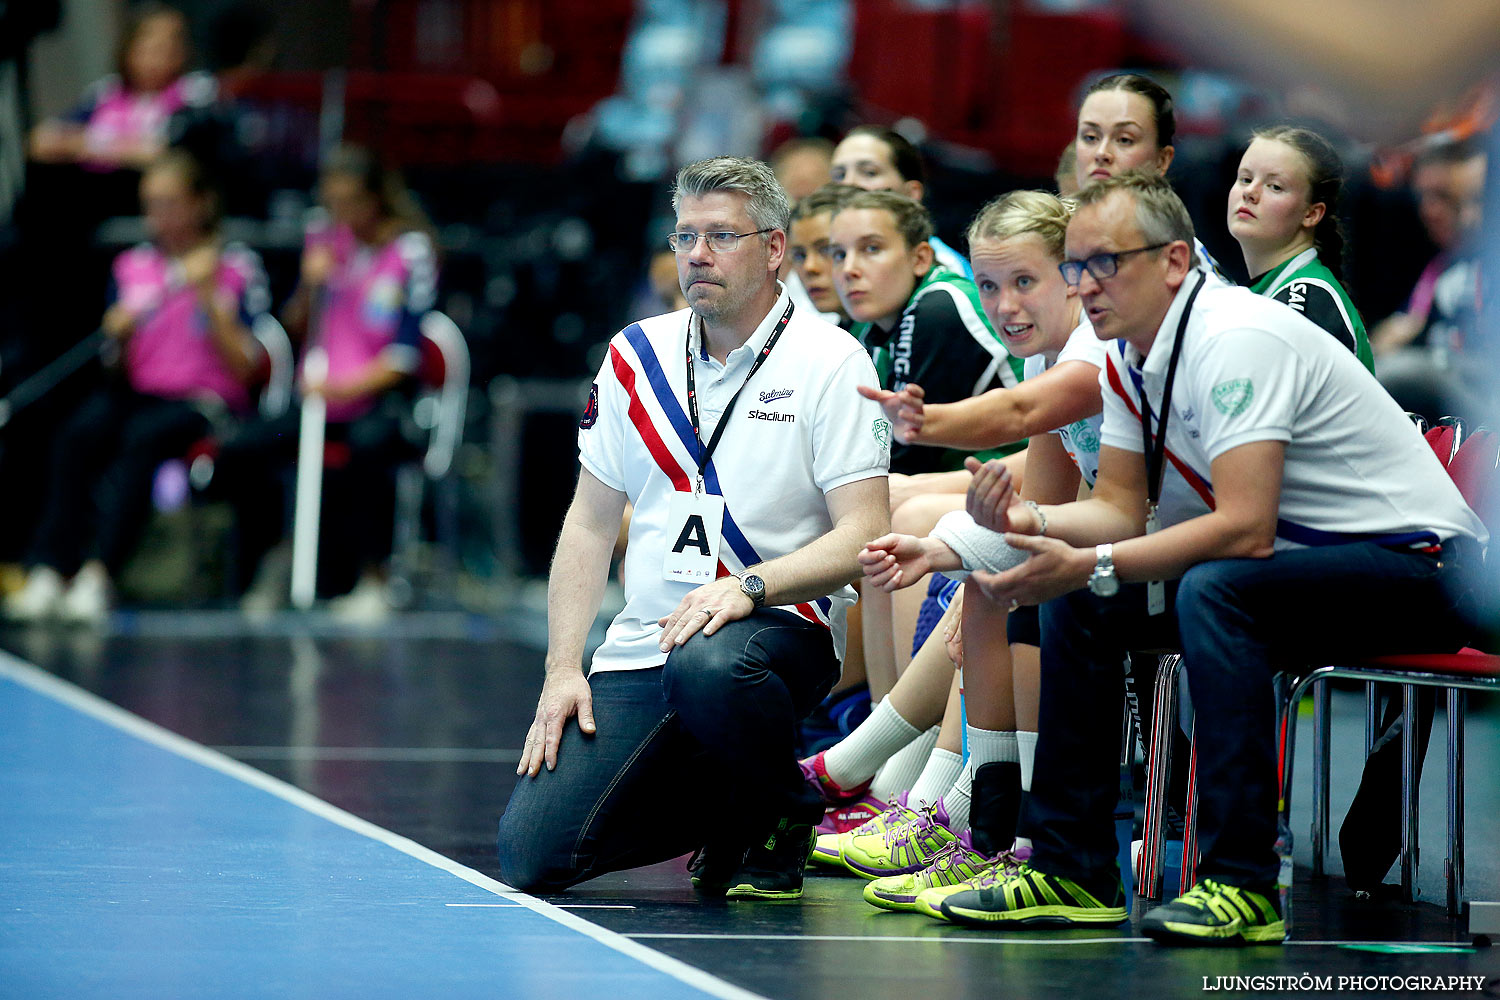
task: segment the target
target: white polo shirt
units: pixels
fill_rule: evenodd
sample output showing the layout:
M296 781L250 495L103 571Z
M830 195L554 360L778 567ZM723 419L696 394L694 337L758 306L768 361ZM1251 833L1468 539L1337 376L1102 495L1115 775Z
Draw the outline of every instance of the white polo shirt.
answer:
M824 494L846 484L887 474L891 431L879 405L858 395L857 386L879 384L870 357L852 336L804 310L795 308L786 329L736 403L704 475L705 491L726 498L718 575L728 575L804 547L833 528ZM663 558L671 543L666 522L673 492L692 492L699 452L686 408L687 344L692 353L703 444L708 441L790 301L783 285L777 302L745 345L730 353L722 366L704 352L697 318L687 309L635 323L612 338L579 430L580 463L605 485L625 493L634 506L624 570L626 601L593 659L592 670L644 669L664 663L657 620L672 612L694 584L663 579ZM845 611L856 599L852 586L827 597L783 609L831 629L837 656L843 656Z
M1392 545L1428 545L1460 535L1486 541L1485 529L1404 412L1348 349L1297 312L1246 289L1208 280L1197 297L1188 320L1174 388L1167 444L1169 459L1207 503L1212 504L1211 462L1237 446L1260 441L1284 441L1286 454L1279 501L1276 550L1370 540ZM1123 339L1110 345L1104 383L1103 444L1140 453L1144 445L1137 414L1141 387L1158 414L1179 319L1196 278L1191 275L1176 295L1145 361ZM1162 511L1166 525L1178 521Z
M1097 337L1091 323L1084 316L1055 358L1049 360L1043 352L1025 358L1024 379L1029 380L1060 363L1071 361L1081 361L1102 372L1106 363L1106 344ZM1102 416L1101 412L1048 432L1057 436L1087 484L1092 487L1097 480Z

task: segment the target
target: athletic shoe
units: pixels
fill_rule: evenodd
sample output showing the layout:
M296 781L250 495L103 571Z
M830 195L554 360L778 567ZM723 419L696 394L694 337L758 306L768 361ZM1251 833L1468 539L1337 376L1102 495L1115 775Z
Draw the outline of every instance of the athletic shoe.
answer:
M845 870L843 858L843 843L849 836L879 833L891 826L915 819L919 813L906 807L907 793L901 793L878 814L852 830L835 834L820 834L817 838L809 863L835 866Z
M823 819L816 828L819 835L847 833L856 829L878 816L888 807L887 803L866 793L856 800L826 808Z
M977 880L974 888L951 895L940 902L940 913L954 923L980 927L1081 926L1122 923L1127 919L1123 890L1117 877L1108 891L1096 895L1070 879L1037 871L1026 863L1009 873L998 869Z
M863 892L864 899L876 907L889 910L907 912L915 910L917 898L924 890L955 885L976 876L994 864L997 859L977 851L966 830L958 838L939 849L926 867L916 872L879 878L867 884Z
M725 894L728 898L762 900L799 899L802 895L804 872L815 842L814 827L809 823L795 823L783 818L764 843L753 845L746 853L737 871L728 877Z
M840 785L827 774L825 763L825 753L821 751L798 764L808 785L816 790L827 806L837 805L861 798L867 793L873 778L847 788Z
M746 853L743 847L733 848L723 844L710 844L698 848L691 857L686 866L692 884L695 890L706 896L723 896L731 878L737 873Z
M33 622L42 620L56 614L66 591L66 583L57 571L48 566L38 565L27 574L25 582L20 590L7 596L4 603L5 616L13 620L23 622Z
M364 574L350 593L331 599L328 603L328 611L333 620L342 624L359 625L375 625L386 621L393 611L387 584L374 574Z
M1285 937L1285 926L1277 894L1259 892L1209 879L1201 879L1188 893L1147 913L1141 922L1141 933L1162 943L1200 945L1281 944Z
M939 920L948 920L940 911L941 901L950 896L976 887L981 880L1007 878L1015 874L1021 863L1029 859L1031 852L1030 847L1021 847L992 856L980 854L985 860L982 865L976 866L975 875L953 884L934 884L918 893L913 906L914 911Z
M88 627L101 627L107 621L112 604L112 589L108 575L101 563L89 562L77 573L57 606L56 612L60 620L66 623Z
M940 799L936 804L923 807L914 818L874 833L852 832L841 841L841 855L845 867L868 879L916 872L926 867L940 849L956 840L958 836L948 827L949 819Z

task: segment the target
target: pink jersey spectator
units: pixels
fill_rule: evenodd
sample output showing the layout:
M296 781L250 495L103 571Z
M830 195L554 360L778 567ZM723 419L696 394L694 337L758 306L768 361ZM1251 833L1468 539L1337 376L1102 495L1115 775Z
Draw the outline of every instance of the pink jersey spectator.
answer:
M129 91L118 74L107 77L94 85L81 104L68 118L84 125L88 164L100 170L113 167L113 157L108 155L123 144L165 140L168 122L173 114L187 107L198 107L213 103L217 86L211 75L195 72L180 77L163 90L155 93Z
M360 244L346 226L309 232L306 249L322 245L332 250L335 264L323 295L312 334L316 344L327 350L329 384L354 380L378 357L398 371L416 373L420 361L419 320L435 303L436 263L431 241L426 234L414 231L403 234L381 248ZM328 404L328 420L348 423L372 409L374 398Z
M184 282L181 266L151 244L141 244L117 256L113 269L117 301L137 317L136 329L125 346L125 366L132 388L143 394L172 399L188 399L207 395L217 397L237 414L250 410L250 393L231 371L213 341L195 291ZM222 250L215 284L221 301L233 301L246 327L268 306L268 292L258 256L243 245L233 243Z

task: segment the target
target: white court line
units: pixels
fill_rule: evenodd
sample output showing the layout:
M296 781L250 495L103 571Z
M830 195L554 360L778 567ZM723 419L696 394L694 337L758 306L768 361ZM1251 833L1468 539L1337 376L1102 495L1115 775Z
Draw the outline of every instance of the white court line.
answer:
M703 971L587 921L556 906L516 890L417 843L360 818L295 787L161 727L39 669L6 652L0 650L0 675L149 743L262 790L304 810L446 872L498 896L502 896L687 985L724 1000L766 1000L762 996L722 980Z
M515 764L520 759L521 749L507 749L436 747L330 747L302 745L298 746L214 746L211 750L238 759L307 761L365 761L495 763Z
M1077 939L1023 939L1004 936L964 937L942 934L901 936L897 935L815 935L807 934L787 935L765 934L699 933L633 933L625 935L633 939L709 940L853 942L879 943L886 942L910 942L972 943L998 945L1068 946L1102 944L1145 943L1151 940L1144 937L1116 937Z
M688 932L662 933L643 932L626 934L632 939L705 940L860 942L927 942L940 941L944 943L1038 946L1074 946L1098 944L1151 943L1148 937L1118 937L1047 939L1010 937L1001 932L991 936L977 937L937 934L904 936L898 935L847 935L694 933ZM1427 946L1446 949L1466 949L1462 951L1441 952L1451 954L1467 954L1475 949L1459 942L1338 940L1286 940L1282 946Z
M551 904L563 909L635 909L635 905L619 904ZM460 908L513 908L522 907L522 903L445 903L445 907Z

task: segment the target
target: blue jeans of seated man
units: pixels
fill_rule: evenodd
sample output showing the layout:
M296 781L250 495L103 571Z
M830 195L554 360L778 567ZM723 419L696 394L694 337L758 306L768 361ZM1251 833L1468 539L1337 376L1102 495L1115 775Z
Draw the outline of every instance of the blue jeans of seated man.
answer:
M748 841L763 838L781 817L816 823L822 816L822 801L804 782L794 756L795 725L829 693L840 672L828 630L787 612L767 609L723 627L712 636L697 635L669 655L664 666L645 670L598 672L590 677L597 734L585 737L570 719L565 728L555 770L519 778L498 830L500 877L515 888L559 890L603 873L660 862L703 846L705 832L729 829L742 832Z
M1275 849L1278 790L1275 707L1271 679L1276 671L1388 653L1454 650L1463 644L1473 596L1459 592L1466 564L1478 557L1478 547L1469 541L1451 541L1436 555L1390 550L1369 542L1292 550L1264 559L1217 560L1194 566L1182 579L1174 597L1176 628L1198 725L1198 875L1237 885L1270 886L1279 867ZM1119 721L1119 657L1131 637L1131 626L1100 607L1108 602L1079 591L1043 606L1041 719L1031 805L1021 831L1034 840L1033 862L1040 869L1098 885L1116 875L1110 812L1116 793Z

